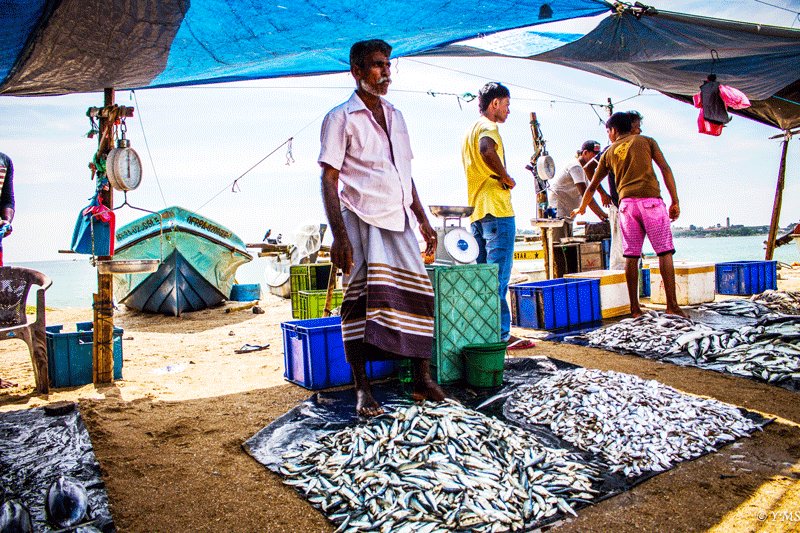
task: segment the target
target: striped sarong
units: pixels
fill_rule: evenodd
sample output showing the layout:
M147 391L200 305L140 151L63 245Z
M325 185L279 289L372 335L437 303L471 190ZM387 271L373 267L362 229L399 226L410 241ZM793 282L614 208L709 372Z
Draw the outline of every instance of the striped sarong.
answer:
M344 293L341 309L342 334L347 361L391 359L399 357L430 358L434 331L434 298L433 289L423 263L416 235L407 222L404 232L391 231L367 224L351 211L344 209L342 213L353 252L353 264L350 274L343 279Z

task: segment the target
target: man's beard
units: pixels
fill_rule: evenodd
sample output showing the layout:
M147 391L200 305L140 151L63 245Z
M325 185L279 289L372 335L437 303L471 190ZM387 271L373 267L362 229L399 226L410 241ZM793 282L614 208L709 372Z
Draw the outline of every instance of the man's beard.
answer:
M388 77L381 77L377 82L375 87L371 86L364 79L360 80L359 84L361 89L370 94L376 96L381 96L387 94L388 90L388 84L384 90L381 85L385 82L391 83L391 79Z

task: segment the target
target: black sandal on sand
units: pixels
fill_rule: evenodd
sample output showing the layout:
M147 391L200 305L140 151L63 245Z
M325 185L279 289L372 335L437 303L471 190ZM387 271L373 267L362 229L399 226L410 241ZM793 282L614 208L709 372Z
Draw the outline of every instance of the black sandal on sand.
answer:
M239 354L248 353L263 350L269 348L270 344L263 345L245 344L241 348L234 351L234 353Z

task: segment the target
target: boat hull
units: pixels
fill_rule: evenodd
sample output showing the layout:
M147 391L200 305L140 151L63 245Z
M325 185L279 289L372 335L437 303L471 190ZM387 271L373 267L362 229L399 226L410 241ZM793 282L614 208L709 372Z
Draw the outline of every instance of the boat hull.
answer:
M196 311L221 304L227 297L221 291L206 280L183 256L179 251L175 250L169 257L162 262L157 271L149 275L120 301L127 306L140 311L178 316L185 312Z
M218 224L193 212L177 207L171 207L127 224L116 232L117 244L115 259L156 259L162 262L155 273L114 274L116 299L127 306L141 311L178 316L184 312L196 311L219 304L229 297L237 268L252 259L241 240L229 230Z

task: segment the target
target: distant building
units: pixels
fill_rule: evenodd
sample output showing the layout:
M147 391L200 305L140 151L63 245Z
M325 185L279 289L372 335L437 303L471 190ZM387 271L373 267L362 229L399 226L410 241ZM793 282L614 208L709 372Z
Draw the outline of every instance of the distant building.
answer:
M729 228L730 228L730 217L726 217L726 227Z

